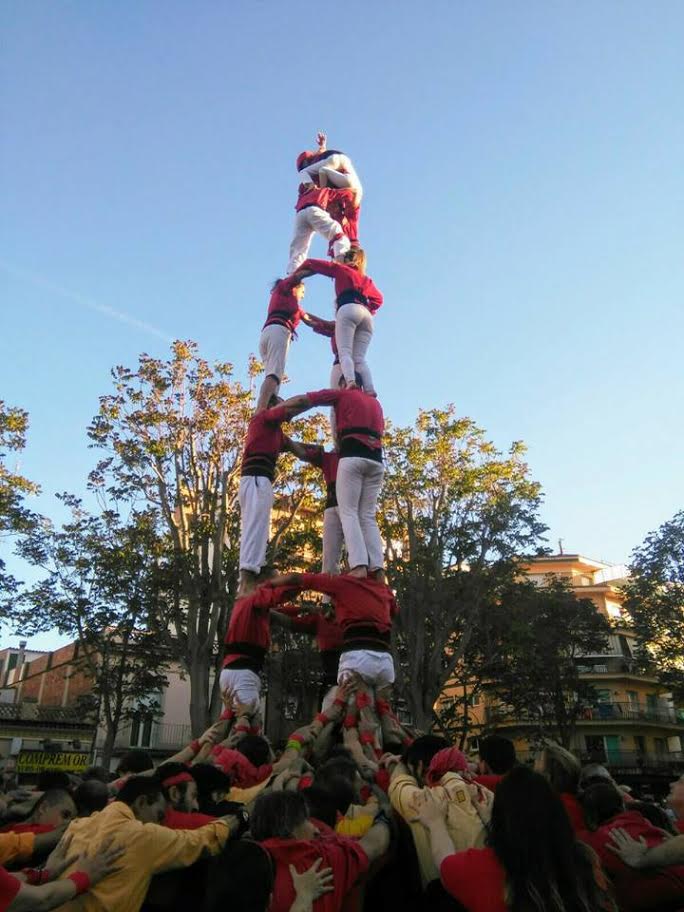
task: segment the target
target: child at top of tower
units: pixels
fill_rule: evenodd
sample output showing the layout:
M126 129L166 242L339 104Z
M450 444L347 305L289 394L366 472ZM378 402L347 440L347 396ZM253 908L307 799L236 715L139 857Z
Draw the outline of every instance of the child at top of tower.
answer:
M327 149L327 135L320 130L317 135L318 151L303 151L297 158L297 167L302 183L306 183L307 178L312 182L316 182L321 187L331 186L340 189L351 189L354 193L356 206L360 205L363 194L363 190L359 177L349 156L339 150Z

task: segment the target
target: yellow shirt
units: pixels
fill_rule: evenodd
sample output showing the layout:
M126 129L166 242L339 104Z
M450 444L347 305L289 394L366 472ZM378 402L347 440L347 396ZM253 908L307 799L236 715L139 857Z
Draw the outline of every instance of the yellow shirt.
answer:
M137 912L143 903L152 877L156 874L190 865L206 851L210 854L217 854L225 844L229 836L229 826L221 819L194 830L175 830L151 823L144 824L136 819L131 809L124 802L114 801L102 811L85 818L73 820L67 831L73 837L69 851L80 854L86 850L93 852L109 837L113 837L115 844L125 846L125 852L115 865L121 869L104 879L88 892L59 907L60 912ZM79 868L74 864L62 877Z
M27 861L33 853L34 848L35 836L33 833L11 833L0 833L0 864L4 865L9 863Z
M490 819L493 794L480 786L480 793L483 799L479 804L477 787L465 782L457 773L447 773L432 790L445 796L448 802L447 827L456 851L483 846L485 841L485 823ZM399 774L392 779L389 789L390 802L398 814L409 824L413 837L420 868L423 887L433 880L439 879L439 872L433 861L428 832L420 822L411 823L410 819L414 816L412 805L416 795L424 791L418 784L415 778L407 774Z

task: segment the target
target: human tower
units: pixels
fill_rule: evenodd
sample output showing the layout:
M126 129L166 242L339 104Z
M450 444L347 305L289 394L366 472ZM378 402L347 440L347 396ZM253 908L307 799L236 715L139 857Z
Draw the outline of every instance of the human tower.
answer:
M324 727L333 715L335 685L345 683L353 692L343 723L346 742L351 742L371 764L386 743L407 737L389 707L389 691L395 676L391 645L391 625L398 608L383 571L384 552L377 520L377 504L384 474L382 449L384 418L367 360L376 314L384 299L366 272L366 255L357 238L363 188L350 158L340 151L328 149L325 133L317 134L318 150L301 152L296 161L299 184L287 275L274 283L259 344L265 375L245 438L239 493L241 524L239 587L226 636L221 685L242 709L251 712L253 731L259 731L260 676L270 645L270 622L315 635L321 656L327 689L318 721ZM269 577L265 565L273 500L273 484L279 453L286 451L321 469L327 490L323 522L322 573L294 573ZM301 322L330 340L334 358L328 388L282 400L278 395L291 340ZM284 425L302 412L321 406L331 407L332 451L295 441L285 434ZM303 311L304 279L317 274L333 278L335 291L335 319L330 321ZM302 590L325 594L322 604L307 607L287 603ZM306 258L315 233L327 240L329 260ZM343 546L346 550L348 570L340 574Z

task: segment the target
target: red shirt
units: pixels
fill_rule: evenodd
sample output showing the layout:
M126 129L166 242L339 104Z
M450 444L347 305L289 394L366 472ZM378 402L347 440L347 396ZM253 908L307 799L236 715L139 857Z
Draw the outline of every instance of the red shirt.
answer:
M684 819L680 819L680 820L675 821L675 827L678 831L679 832L684 834Z
M373 315L379 309L383 302L383 296L369 277L364 275L354 268L345 264L318 259L307 259L300 265L299 269L332 277L334 281L338 307L351 301L357 301L365 305Z
M288 417L287 410L281 405L263 411L253 416L249 423L242 459L241 476L264 476L273 481L278 453L282 451L284 443L284 435L281 425Z
M55 829L54 825L26 823L10 823L0 828L0 833L24 833L41 834L51 832Z
M357 389L340 389L336 390L323 390L307 393L308 400L314 405L334 405L337 432L341 448L340 456L345 456L350 441L356 441L366 448L379 454L382 450L382 439L384 432L384 416L382 408L377 398ZM356 455L354 452L347 455Z
M352 246L358 246L358 226L360 207L355 203L356 195L353 189L332 189L328 205L328 211L332 218L339 222L345 235L349 238Z
M298 589L317 591L331 595L335 611L335 618L343 633L343 650L363 648L384 651L389 648L389 638L393 617L399 612L391 589L386 585L371 578L359 578L344 574L336 576L326 574L302 573L299 577Z
M316 636L317 646L320 652L333 651L340 651L343 640L342 629L335 620L331 620L321 613L301 613L299 606L289 606L286 610L280 609L291 618L293 628L298 631L309 633Z
M298 284L298 280L290 277L279 280L270 297L267 317L264 327L274 324L282 325L294 332L300 321L302 313L299 302L293 293L293 288Z
M322 446L314 445L305 445L305 449L306 453L305 458L309 463L316 466L321 469L326 486L326 501L325 508L337 507L336 483L337 473L339 462L339 454L335 452L325 451Z
M13 901L20 889L22 884L18 879L6 871L4 867L0 866L0 912L5 912Z
M319 858L323 859L322 867L331 867L333 872L333 891L318 898L313 904L313 912L340 912L346 897L360 877L368 870L368 857L357 841L335 835L324 835L312 840L274 839L265 840L261 843L275 861L275 878L272 901L268 912L289 912L296 896L289 867L292 864L299 873L305 871Z
M232 667L249 668L256 671L261 670L264 658L270 647L270 622L269 611L283 602L294 591L294 587L259 587L251 594L235 601L232 610L227 632L224 641L226 652L223 667Z
M218 818L208 815L197 812L184 812L173 808L168 804L162 824L170 829L181 829L194 830L213 822Z
M295 209L298 212L306 208L314 206L318 207L327 211L331 192L329 188L321 188L315 185L312 189L305 191L303 189L304 185L302 183L299 188L299 194Z
M491 774L484 774L482 775L478 775L473 778L476 783L481 785L494 793L498 785L503 779L503 775Z
M583 809L576 796L570 793L561 793L560 798L565 808L573 828L576 834L584 831L586 826Z
M493 848L478 848L459 852L449 856L443 860L440 870L440 878L445 889L470 912L505 912L509 908L504 900L506 883L504 870L497 858Z
M680 899L684 907L684 865L671 865L660 868L634 870L627 865L607 846L611 843L610 831L618 827L623 829L634 839L644 838L649 848L660 844L667 838L661 830L652 824L638 812L628 810L617 815L594 832L584 832L581 838L594 849L607 873L611 876L618 905L623 912L638 912L658 909Z

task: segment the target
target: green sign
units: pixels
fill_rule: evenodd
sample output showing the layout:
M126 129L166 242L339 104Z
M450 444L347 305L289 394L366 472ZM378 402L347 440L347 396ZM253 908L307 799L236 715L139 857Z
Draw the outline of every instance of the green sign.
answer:
M37 773L46 770L57 770L69 773L82 773L89 765L89 753L75 752L55 752L32 750L22 750L17 757L16 772L20 774Z

